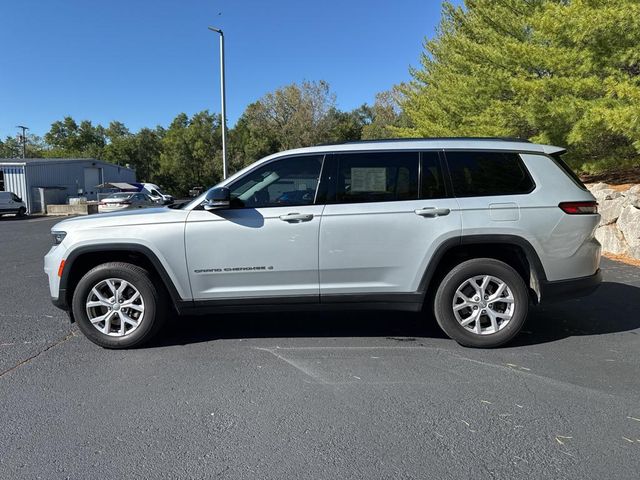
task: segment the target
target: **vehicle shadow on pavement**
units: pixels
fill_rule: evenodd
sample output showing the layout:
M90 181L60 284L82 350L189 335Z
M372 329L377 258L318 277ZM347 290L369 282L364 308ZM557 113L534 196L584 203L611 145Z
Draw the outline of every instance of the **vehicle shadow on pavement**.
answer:
M220 339L280 338L368 337L391 337L407 341L413 341L423 337L446 338L435 322L427 314L400 312L368 311L342 311L320 312L302 311L298 312L263 312L251 313L180 317L171 320L169 326L146 347L157 347L205 342ZM171 328L180 321L180 328Z
M636 335L640 333L633 330L640 329L640 288L626 284L611 282L604 282L595 293L587 297L531 308L527 322L522 331L509 345L511 347L547 343L573 336L582 336L624 333Z
M333 312L287 312L273 313L259 312L248 314L224 314L171 319L170 323L180 323L180 328L168 328L146 347L148 348L206 342L219 339L345 337L390 337L398 340L411 341L427 338L446 338L429 313L414 313L375 311L371 312L337 311ZM634 331L640 327L640 288L621 283L605 282L595 293L588 297L531 308L529 318L522 331L507 347L514 347L548 343L572 336L597 335L619 333L640 334Z

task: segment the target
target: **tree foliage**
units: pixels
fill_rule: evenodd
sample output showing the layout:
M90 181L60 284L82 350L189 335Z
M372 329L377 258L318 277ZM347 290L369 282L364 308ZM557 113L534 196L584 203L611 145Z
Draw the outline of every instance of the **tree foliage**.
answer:
M206 111L195 114L190 118L184 113L177 116L168 128L162 140L162 146L159 163L158 181L168 188L183 195L187 193L190 187L198 185L211 185L222 180L221 154L221 125L219 116L215 116Z
M425 42L420 68L412 70L413 82L398 88L403 95L400 104L414 126L395 130L403 136L450 136L454 135L517 136L538 142L569 146L574 165L584 170L594 170L624 164L638 165L640 160L640 4L635 0L467 0L460 8L447 1L443 7L443 17L436 37Z

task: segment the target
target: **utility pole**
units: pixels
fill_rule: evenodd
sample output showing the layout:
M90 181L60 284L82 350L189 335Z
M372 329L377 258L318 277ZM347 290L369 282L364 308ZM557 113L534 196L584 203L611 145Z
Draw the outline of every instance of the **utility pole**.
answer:
M222 30L209 25L208 29L219 34L220 36L220 72L221 94L221 117L222 123L221 127L222 133L222 149L223 171L223 179L226 179L228 174L226 151L226 106L225 83L225 74L224 51L224 35Z
M20 141L22 144L22 159L26 158L26 149L27 141L26 130L29 130L29 128L25 126L19 125L15 127L18 128L22 129L22 133L19 137Z

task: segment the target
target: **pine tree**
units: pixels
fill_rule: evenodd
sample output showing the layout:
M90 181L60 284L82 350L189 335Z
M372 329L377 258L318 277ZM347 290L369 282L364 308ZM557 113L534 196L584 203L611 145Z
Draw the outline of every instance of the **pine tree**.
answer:
M640 2L636 0L467 0L461 8L445 1L442 20L435 39L425 41L420 68L412 70L413 82L399 87L402 94L401 105L414 126L398 130L404 136L449 136L453 135L514 136L569 147L569 158L576 167L588 171L600 170L615 166L640 165Z

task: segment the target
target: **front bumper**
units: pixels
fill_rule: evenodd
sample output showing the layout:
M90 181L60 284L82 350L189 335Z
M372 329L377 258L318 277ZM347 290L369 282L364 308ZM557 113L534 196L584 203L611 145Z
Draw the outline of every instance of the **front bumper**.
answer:
M595 291L599 287L602 282L602 274L600 268L593 275L584 277L558 281L547 281L541 282L541 303L562 301L570 299L577 298L589 295Z
M59 292L59 296L56 298L52 297L51 300L54 306L58 308L63 310L68 311L70 310L70 306L67 304L66 295L66 290L64 289L60 289Z

